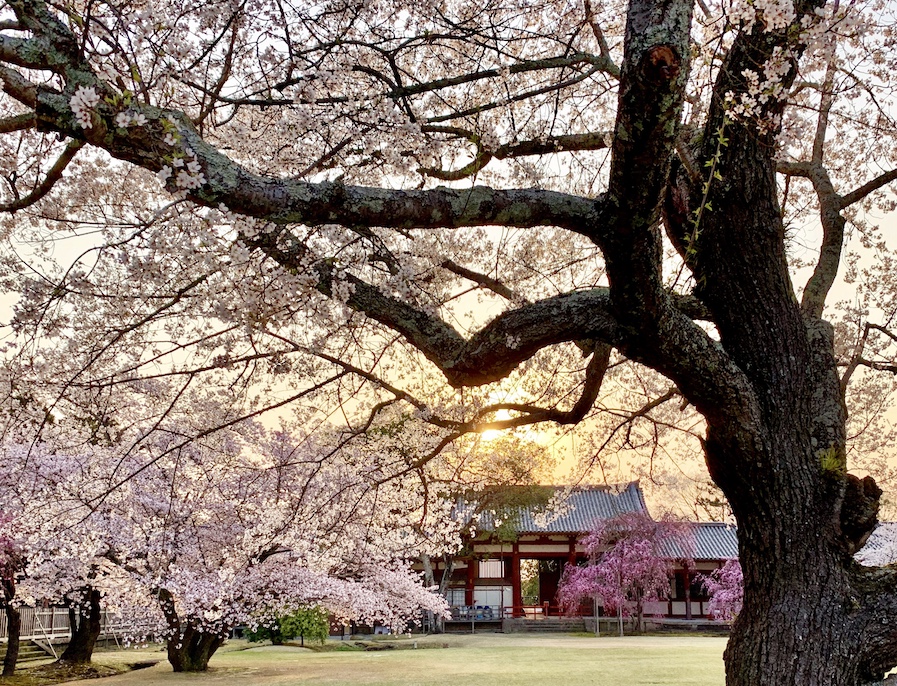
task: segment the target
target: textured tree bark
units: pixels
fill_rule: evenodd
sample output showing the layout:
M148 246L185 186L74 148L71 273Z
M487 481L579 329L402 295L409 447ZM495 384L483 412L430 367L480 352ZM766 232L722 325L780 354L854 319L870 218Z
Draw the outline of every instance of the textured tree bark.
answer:
M637 590L635 595L636 611L636 625L635 632L642 635L645 631L644 610L643 596L640 590Z
M165 589L160 589L158 593L161 608L168 624L167 647L167 657L175 672L201 672L207 670L210 658L224 642L226 636L221 632L208 632L198 628L189 622L183 623L177 613L172 595Z
M20 610L13 603L16 593L15 569L19 560L14 556L7 559L7 563L2 570L2 579L0 579L0 589L2 589L2 601L7 620L8 641L3 663L2 676L11 676L15 673L20 647L21 615Z
M202 672L208 669L209 660L219 647L223 644L224 640L219 634L207 633L189 626L181 633L167 640L167 655L174 672Z
M454 556L449 554L444 554L442 558L443 564L443 569L438 584L435 582L435 574L433 568L432 561L428 555L422 554L420 558L423 566L426 586L436 586L436 591L440 596L444 597L454 568ZM431 611L427 611L430 619L431 632L440 634L445 632L445 619L442 615L437 615Z
M69 606L69 621L71 632L71 639L64 652L60 656L57 662L68 664L85 664L91 662L92 654L101 630L101 619L100 592L91 588L87 592L88 606L85 613L83 606L78 609Z
M3 665L2 676L12 676L15 672L18 659L20 643L21 614L19 609L7 602L5 606L5 612L7 620L8 636L7 648L4 656Z
M726 217L707 217L700 273L702 295L715 316L722 343L748 378L758 409L747 441L725 419L710 420L705 453L710 474L728 497L739 525L739 551L745 582L745 601L725 654L728 686L809 686L862 684L884 675L863 658L863 645L869 639L862 625L866 610L855 582L860 576L851 555L876 523L878 488L846 474L845 425L846 419L829 326L821 320L803 317L794 298L784 262L771 256L784 254L780 213L775 201L774 176L756 132L734 126L731 137L741 152L724 167L723 178L729 180L718 192L732 207ZM752 252L718 262L732 240L751 241ZM767 270L757 270L757 259L767 263Z
M811 479L794 479L793 498L785 501L778 497L770 509L758 507L754 516L743 514L739 530L741 563L745 573L745 606L738 617L725 655L728 686L786 683L800 686L861 684L882 678L883 674L863 659L863 644L868 640L863 627L865 612L852 576L854 564L831 528L823 526L826 516L838 514L837 491L839 478L822 476L813 490Z

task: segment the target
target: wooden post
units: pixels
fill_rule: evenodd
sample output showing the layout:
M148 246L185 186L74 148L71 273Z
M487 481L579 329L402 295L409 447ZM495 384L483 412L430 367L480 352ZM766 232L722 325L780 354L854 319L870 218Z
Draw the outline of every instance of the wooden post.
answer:
M465 604L468 606L474 606L474 591L476 567L475 569L476 559L470 558L468 562L465 591Z
M512 580L512 617L518 617L524 616L522 591L520 558L518 544L515 542L512 549L512 568L511 572Z

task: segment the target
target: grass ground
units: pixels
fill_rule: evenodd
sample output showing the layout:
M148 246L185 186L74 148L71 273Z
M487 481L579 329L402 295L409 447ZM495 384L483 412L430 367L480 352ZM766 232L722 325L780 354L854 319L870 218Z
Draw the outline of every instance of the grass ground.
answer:
M403 649L417 643L418 649L384 650L332 650L320 652L289 646L255 646L235 641L213 657L209 672L202 674L174 674L160 651L124 651L95 654L97 664L111 666L159 659L157 666L82 683L97 686L339 686L374 684L378 686L549 686L572 683L594 686L722 686L724 680L721 656L727 639L716 637L660 637L598 638L581 636L483 634L475 636L450 636L416 637L393 642Z

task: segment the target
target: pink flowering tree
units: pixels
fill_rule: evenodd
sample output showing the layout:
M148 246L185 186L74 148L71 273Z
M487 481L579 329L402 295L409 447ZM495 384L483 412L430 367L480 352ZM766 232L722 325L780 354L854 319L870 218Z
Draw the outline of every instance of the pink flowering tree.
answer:
M231 448L194 445L181 450L178 461L155 463L111 496L119 505L128 541L121 547L129 552L125 563L135 584L136 596L118 600L128 615L140 618L143 634L161 637L167 641L168 657L175 671L202 671L235 624L258 624L302 606L318 605L340 619L385 624L397 630L419 619L422 611L445 613L445 601L422 586L421 578L402 562L435 544L418 534L421 526L436 530L438 508L420 517L417 500L408 497L405 483L374 485L353 461L332 461L323 468L313 442L293 440L283 432L271 432L251 425ZM168 489L166 498L157 497L163 485ZM411 502L411 513L402 503Z
M86 445L68 454L56 451L46 441L34 444L6 440L3 445L5 459L0 467L0 497L5 516L0 526L0 536L16 542L14 559L20 567L14 571L16 583L6 590L15 592L7 600L7 606L36 605L46 603L68 607L71 639L59 659L61 666L89 662L101 628L101 600L110 588L118 590L130 584L129 574L114 562L118 544L107 510L102 503L89 504L93 495L102 489L102 476L114 454L105 447Z
M191 429L185 416L179 432L157 432L143 439L140 450L132 450L125 431L118 442L82 440L81 427L57 421L39 443L5 442L0 494L10 515L2 528L6 536L18 535L26 561L18 601L67 603L73 612L73 648L65 658L67 662L88 661L99 629L100 604L121 614L133 639L156 638L167 642L169 659L176 671L203 671L234 625L263 622L267 613L282 614L302 605L316 604L340 618L402 628L418 619L422 610L442 615L446 606L403 561L426 552L437 554L454 540L447 505L436 501L423 504L417 494L418 480L385 479L368 471L367 445L322 464L321 456L333 448L286 431L270 431L247 419L201 440L182 441Z
M655 522L646 514L632 513L601 521L581 542L590 558L586 566L567 565L558 590L558 601L568 611L574 611L584 599L600 600L605 610L618 613L622 616L635 616L638 631L644 631L644 603L667 597L670 589L671 563L671 545L683 537L684 527L681 523L665 520Z
M733 622L741 611L743 605L744 583L742 570L737 558L727 561L722 567L701 578L710 598L708 613L712 618Z
M89 662L101 629L101 605L103 597L110 587L118 592L131 584L128 574L114 563L115 541L102 506L92 512L85 506L84 497L89 498L91 484L85 479L90 458L101 462L112 457L108 451L86 451L76 456L58 454L47 450L45 445L31 446L6 442L3 447L6 458L0 471L3 505L8 515L2 525L3 537L8 540L15 536L16 548L12 559L18 562L18 569L5 568L10 574L5 583L7 613L18 612L22 605L36 606L46 603L67 608L71 633L70 639L59 659L59 665L71 665ZM9 651L13 648L15 635L11 629Z

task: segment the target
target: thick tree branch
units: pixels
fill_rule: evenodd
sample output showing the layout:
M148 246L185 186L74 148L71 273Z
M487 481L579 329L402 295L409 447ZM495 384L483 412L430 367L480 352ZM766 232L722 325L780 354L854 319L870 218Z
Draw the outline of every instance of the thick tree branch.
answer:
M897 365L891 363L887 363L874 361L861 357L857 358L858 364L879 371L887 372L893 374L897 374Z
M744 374L709 336L675 308L661 281L662 246L659 226L661 203L666 190L679 131L680 113L684 97L692 6L690 2L653 2L649 0L634 0L629 6L624 60L608 190L591 236L604 252L609 280L613 312L620 326L619 347L627 356L657 370L669 377L709 420L727 427L734 442L749 441L750 429L740 423L747 417L756 417L756 399ZM718 383L709 384L705 381L711 370Z
M191 122L182 114L132 102L128 111L145 116L147 124L123 129L113 122L118 110L103 98L115 101L121 96L81 61L76 40L39 0L17 0L13 4L19 20L38 36L47 36L58 49L54 57L64 70L71 90L63 93L31 83L8 67L0 67L4 91L23 104L36 110L37 128L85 140L118 158L158 173L174 155L183 155L188 148L200 163L205 183L198 189L191 189L187 196L199 203L215 207L222 204L245 215L282 223L337 223L348 225L431 228L497 224L512 226L558 225L576 230L582 227L583 218L593 214L594 201L572 195L532 189L500 191L479 187L466 190L435 189L427 191L404 191L346 186L339 183L313 184L297 180L265 178L234 162L203 140ZM82 128L71 109L70 100L76 84L80 87L93 87L101 100L91 113L91 127ZM163 143L171 121L177 124L179 141L172 145ZM171 190L180 190L173 182Z
M809 177L819 200L820 216L823 229L823 237L819 258L812 274L805 287L800 306L805 316L821 318L827 296L836 278L843 247L846 222L840 211L839 197L834 188L827 171L821 163L812 163L809 167Z
M539 60L526 60L512 64L507 67L507 74L515 74L552 69L562 69L587 64L600 71L605 72L613 76L619 76L619 70L608 56L578 52L569 55L547 58ZM440 79L413 85L399 87L390 93L390 97L400 97L419 94L470 83L480 80L499 77L503 74L501 69L489 69L448 78Z
M523 302L526 300L518 295L499 280L486 275L464 267L451 260L445 260L440 266L457 275L467 279L484 287L496 294L512 302Z
M0 119L0 134L32 129L35 127L35 118L33 113L25 113Z
M627 326L655 330L665 299L660 279L660 202L669 177L670 163L678 133L678 122L683 100L689 50L688 38L691 19L691 3L675 1L670 3L634 0L629 7L618 111L613 143L609 185L598 224L594 225L592 237L604 250L614 304L620 318Z
M889 183L897 178L897 169L886 172L846 195L839 195L835 190L827 170L821 161L785 163L780 161L777 165L777 171L787 176L797 176L809 179L813 185L819 201L821 222L823 227L823 237L819 259L813 273L804 290L801 306L806 316L821 317L826 298L836 278L842 252L846 221L841 214L842 210ZM820 113L820 126L824 125L822 113ZM819 146L814 147L814 156Z
M597 345L587 367L582 390L574 405L568 410L561 410L557 408L545 408L523 403L498 403L485 407L478 413L478 417L502 410L518 412L520 416L483 423L479 418L468 424L474 431L499 430L518 427L548 421L563 425L571 425L579 423L591 409L596 401L609 365L610 356L613 348L607 344L602 343Z
M398 332L437 366L453 386L479 385L499 380L542 348L560 343L592 338L614 346L621 338L619 327L612 313L609 290L601 289L574 292L523 305L500 315L467 340L454 329L436 316L425 313L411 304L382 293L379 289L349 273L338 273L330 262L320 260L309 266L306 248L296 240L290 249L284 248L284 237L267 235L249 242L286 268L293 270L315 269L319 278L318 289L330 298L338 291L348 292L345 304ZM668 300L677 306L680 316L699 318L707 314L704 306L689 296L671 295Z
M363 65L353 65L352 71L369 74L391 88L385 96L395 99L432 92L494 78L502 77L502 68L486 69L450 77L408 85L399 85L381 73ZM619 77L619 70L608 55L595 55L583 52L576 52L571 54L535 60L523 60L507 66L506 73L510 75L555 69L566 69L583 65L589 65L614 77ZM280 91L307 81L309 76L282 81L274 85L274 89ZM291 99L283 102L293 102Z
M594 214L596 201L569 194L533 189L500 191L478 186L464 190L442 188L414 191L348 186L335 182L311 183L299 180L263 177L238 164L204 141L192 124L181 113L133 103L129 108L144 115L149 122L143 127L118 128L112 122L116 112L105 101L99 105L91 127L85 130L76 123L66 95L44 89L39 95L38 127L76 138L82 138L118 158L152 171L160 171L171 156L189 147L201 165L205 182L199 189L189 191L186 196L200 204L215 207L222 205L246 215L278 223L301 223L312 225L328 223L399 228L438 228L497 224L522 227L553 225L581 231L584 218ZM163 143L166 123L170 120L177 121L182 143L174 146ZM115 95L104 83L93 80L100 95ZM16 88L13 93L8 82L5 89L12 95L21 92L30 95L28 89ZM173 191L179 189L170 182Z
M893 169L882 174L856 189L840 197L840 209L843 209L863 199L871 193L883 187L889 183L897 179L897 169Z
M584 0L584 6L586 21L591 29L594 37L598 42L601 56L610 61L610 49L603 31L600 26L596 17L590 0ZM616 75L619 77L619 68Z
M531 90L519 92L510 97L442 115L434 116L425 119L429 123L437 123L465 118L505 106L509 103L524 101L542 95L559 91L582 82L604 70L598 66L593 66L588 70L562 81Z
M473 160L459 170L446 170L434 168L421 168L420 173L445 181L459 180L475 174L481 170L493 159L499 160L572 151L591 151L609 148L612 134L598 132L592 133L549 136L545 138L501 145L494 151L487 150L482 144L480 137L466 131L464 137L476 145L476 152ZM425 127L423 131L431 130L435 131L442 127ZM462 131L456 127L443 127L457 131Z
M351 275L344 275L352 291L346 304L400 333L438 367L453 386L479 385L499 380L543 347L588 338L614 343L618 338L616 322L610 314L609 294L606 289L576 292L532 303L500 315L467 341L440 319L424 313L410 305L385 295L376 288ZM331 277L319 269L322 293L332 295Z
M33 109L37 107L38 95L38 86L25 78L16 71L10 68L0 65L0 79L2 79L2 89L16 100L25 106ZM37 125L37 120L34 116L35 128Z
M834 99L834 77L837 70L835 57L829 59L824 79L816 131L814 137L812 152L812 161L817 164L823 164L824 146L828 129L829 118Z

